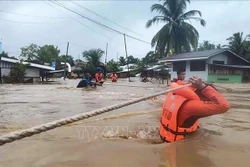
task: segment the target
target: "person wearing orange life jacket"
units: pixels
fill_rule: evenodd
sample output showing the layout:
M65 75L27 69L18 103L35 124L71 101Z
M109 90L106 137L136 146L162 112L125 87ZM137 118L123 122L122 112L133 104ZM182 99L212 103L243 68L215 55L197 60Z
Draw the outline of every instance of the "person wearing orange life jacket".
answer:
M113 72L110 77L112 82L117 82L117 78L118 78L116 74Z
M101 68L99 66L97 69L96 75L95 73L96 84L101 85L101 87L104 81L103 80L103 76L101 72Z
M183 81L184 83L186 72L185 74L185 70L177 70L177 78L175 78L170 82L174 82Z
M218 92L214 88L209 85L207 85L203 82L201 78L193 76L195 77L190 78L189 82L192 83L192 87L188 87L173 91L168 93L165 102L163 103L163 107L161 119L160 130L160 136L163 141L168 142L173 142L184 139L188 135L194 133L197 129L199 124L198 119L201 118L223 113L229 110L230 105L226 99ZM170 88L173 88L181 86L174 82L170 84Z

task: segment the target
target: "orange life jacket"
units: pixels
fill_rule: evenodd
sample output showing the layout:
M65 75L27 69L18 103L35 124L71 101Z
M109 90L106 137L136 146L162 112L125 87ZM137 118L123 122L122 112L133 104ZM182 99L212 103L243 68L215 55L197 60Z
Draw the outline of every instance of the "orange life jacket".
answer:
M195 94L194 90L189 87L187 87L168 93L166 98L163 104L163 108L162 113L160 128L160 135L163 140L167 142L172 142L177 141L182 139L187 135L192 133L196 131L198 127L198 119L191 127L187 128L182 128L178 126L178 113L180 108L185 101L190 100L197 100L199 99L198 95ZM171 83L170 86L172 88L179 86L179 85L175 83Z
M113 81L117 81L117 75L116 74L112 74L111 77L112 82Z

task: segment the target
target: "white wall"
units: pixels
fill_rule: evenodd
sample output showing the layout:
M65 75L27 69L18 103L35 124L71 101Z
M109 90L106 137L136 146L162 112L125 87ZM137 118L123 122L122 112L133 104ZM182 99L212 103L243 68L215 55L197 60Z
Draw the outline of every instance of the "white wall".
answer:
M1 75L4 76L4 75L7 76L10 74L10 69L8 68L2 68L1 71Z
M187 80L193 76L197 76L201 77L204 81L207 81L208 75L208 66L206 63L206 71L190 71L190 61L186 61L186 75L185 80ZM175 71L173 71L173 65L171 65L171 81L173 78L177 78L177 72Z
M27 67L25 72L25 74L26 72L25 77L40 77L40 73L38 68L35 68Z
M227 61L227 54L226 53L222 53L215 56L211 57L207 60L207 63L212 64L213 60L218 61L224 61L224 65L225 64L229 63Z

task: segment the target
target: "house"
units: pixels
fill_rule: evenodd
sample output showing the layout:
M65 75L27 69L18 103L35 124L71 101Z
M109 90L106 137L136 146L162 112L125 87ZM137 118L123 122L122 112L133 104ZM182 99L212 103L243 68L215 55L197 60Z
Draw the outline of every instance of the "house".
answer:
M141 76L142 77L149 77L151 78L156 77L160 77L162 72L163 73L165 74L166 72L169 73L170 73L170 67L169 69L167 65L154 65L154 66L146 68L142 71ZM168 77L166 76L165 76L163 77Z
M187 79L193 76L200 76L204 81L213 82L222 82L235 83L248 82L250 78L250 63L246 60L228 49L216 49L212 50L200 51L177 54L160 60L159 62L171 62L171 79L175 78L177 77L176 70L186 70L186 79Z
M48 71L52 71L56 69L54 68L49 66L38 64L27 62L22 62L25 66L26 64L25 79L26 80L30 80L33 82L35 82L40 81L42 76ZM8 76L10 73L15 64L20 62L20 60L12 59L4 57L0 57L0 83L3 83L3 76Z
M125 70L116 72L118 78L127 78L128 76L128 71L130 75L130 77L132 77L136 74L133 73L136 73L137 69L128 69L130 70L126 69Z

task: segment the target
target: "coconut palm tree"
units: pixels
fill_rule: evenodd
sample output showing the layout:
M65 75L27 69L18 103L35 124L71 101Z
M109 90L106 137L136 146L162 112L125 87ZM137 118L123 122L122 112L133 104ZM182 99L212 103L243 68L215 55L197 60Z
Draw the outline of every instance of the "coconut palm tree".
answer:
M91 49L87 51L85 51L81 54L83 54L83 58L84 58L91 64L96 67L100 65L101 62L100 61L103 55L104 55L104 51L100 49Z
M238 33L234 33L233 36L232 36L226 39L229 41L228 45L224 45L226 46L232 51L237 54L245 58L246 58L246 56L250 50L249 49L249 41L246 40L249 38L250 38L250 33L248 36L247 34L245 38L243 38L243 32L236 32Z
M211 41L204 40L201 44L200 42L200 46L198 47L198 51L201 51L214 49L217 47L213 44L209 42Z
M119 63L122 67L123 66L127 64L127 61L122 55L119 59Z
M194 20L199 21L202 26L205 26L206 22L201 17L201 12L197 10L193 10L186 12L186 2L190 2L190 0L164 0L163 4L155 4L151 6L151 12L157 11L160 15L154 17L145 24L147 28L151 27L155 23L162 22L166 24L156 33L151 42L152 47L156 46L156 51L162 54L168 54L171 48L174 53L178 53L188 51L192 49L196 49L198 44L199 34L197 30L190 24L185 21ZM199 15L198 17L195 15Z

